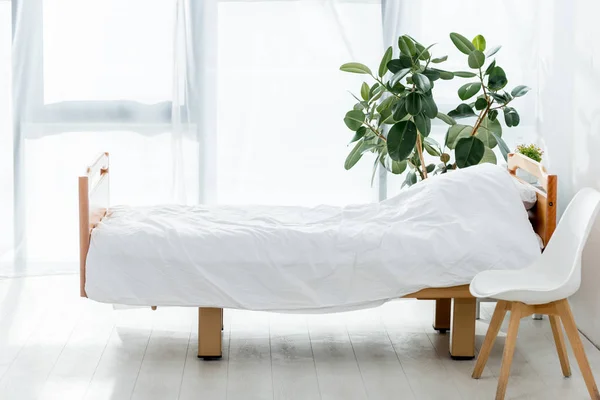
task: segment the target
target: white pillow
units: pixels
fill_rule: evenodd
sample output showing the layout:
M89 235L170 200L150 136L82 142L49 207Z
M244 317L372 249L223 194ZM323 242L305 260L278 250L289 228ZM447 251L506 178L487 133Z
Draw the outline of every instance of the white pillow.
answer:
M537 199L536 191L531 185L525 184L521 182L514 178L513 180L519 192L522 201L526 209L526 210L530 210L535 206Z

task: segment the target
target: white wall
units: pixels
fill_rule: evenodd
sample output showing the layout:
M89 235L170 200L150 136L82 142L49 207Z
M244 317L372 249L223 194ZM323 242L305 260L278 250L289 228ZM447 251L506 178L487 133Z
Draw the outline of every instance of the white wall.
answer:
M572 2L565 0L554 0L543 10L545 23L540 32L540 86L538 118L538 132L544 142L547 153L547 163L550 171L559 175L559 212L562 212L574 194L580 189L587 186L600 190L600 45L597 39L600 35L600 27L596 17L600 11L600 4L592 0ZM598 346L600 342L600 269L600 222L597 221L584 251L582 288L571 300L580 330Z

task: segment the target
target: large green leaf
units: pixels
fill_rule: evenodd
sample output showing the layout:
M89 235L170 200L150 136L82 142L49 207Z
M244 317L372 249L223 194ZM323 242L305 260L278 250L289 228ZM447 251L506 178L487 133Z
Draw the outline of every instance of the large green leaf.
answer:
M433 156L439 157L442 154L441 149L439 143L430 137L425 137L423 140L423 145L427 153Z
M356 132L350 143L356 142L364 137L367 131L367 128L363 126L356 131Z
M364 143L365 142L362 141L358 142L350 152L347 157L344 164L344 168L347 170L351 169L360 159L362 156L362 148Z
M419 133L423 136L428 136L431 131L431 120L426 116L422 113L421 113L414 116L414 122L417 128Z
M490 92L489 95L495 100L499 103L505 104L509 101L511 100L511 99L507 93L498 93Z
M498 144L498 146L506 162L508 158L508 156L509 152L510 154L510 149L501 137L493 132L491 132L492 134L495 138Z
M475 73L467 71L456 71L452 73L454 74L453 75L458 77L467 78L475 77L477 76Z
M361 88L361 98L362 96L363 100L368 101L370 97L369 95L370 93L370 89L369 85L365 82L363 82Z
M423 61L428 60L431 56L431 55L428 50L436 44L431 45L426 48L422 45L419 43L415 43L415 47L416 45L418 59L423 60Z
M473 127L459 124L456 124L449 127L446 134L445 142L445 146L451 149L454 149L458 140L462 138L468 137L471 135Z
M480 51L485 51L486 47L486 42L485 38L481 35L477 35L472 41L473 44L476 49Z
M388 62L387 65L388 70L394 74L401 70L405 68L412 68L412 60L409 56L401 55L399 59L393 59Z
M501 48L501 46L496 46L488 51L486 55L488 58L491 57L497 53Z
M486 147L484 150L484 154L482 158L479 163L486 163L497 164L497 158L493 150L489 148Z
M475 51L475 46L465 37L457 33L452 32L454 33L450 33L450 37L455 46L456 46L458 50L467 55L469 55L474 49Z
M390 96L386 98L377 106L376 110L380 113L385 110L386 110L395 103L397 98L394 96Z
M399 59L391 59L387 64L387 69L394 74L401 70L405 68Z
M480 139L474 136L470 136L459 139L456 145L455 153L456 163L459 168L463 168L478 164L484 156L485 150L485 145Z
M365 120L365 115L362 111L356 110L352 110L347 112L345 116L344 121L346 125L349 129L353 131L357 131Z
M490 110L488 114L488 118L492 121L495 121L497 117L498 113L498 111L496 110Z
M469 54L468 61L468 66L474 69L478 69L482 67L484 65L485 61L485 57L484 53L479 50L474 50Z
M498 120L490 120L487 116L481 123L480 127L481 127L495 133L496 134L500 136L502 135L502 127Z
M496 137L500 137L502 134L502 128L498 120L490 120L487 116L482 122L479 127L475 136L482 140L487 148L493 149L497 144Z
M408 112L406 108L406 99L405 97L400 99L399 100L394 106L392 110L394 120L396 121L400 121L405 118L408 114Z
M422 109L422 95L419 94L415 92L411 92L413 93L409 93L406 97L406 109L408 113L414 116L420 113Z
M510 107L505 107L503 111L504 111L505 122L508 127L518 126L520 122L520 117L518 113L514 108Z
M412 170L407 173L407 174L404 182L401 187L402 188L405 186L409 186L409 187L413 185L417 182L417 178L416 174L414 170Z
M468 104L462 103L454 110L448 112L448 116L449 116L456 119L472 117L476 116L475 112L473 110Z
M412 121L402 121L393 125L388 133L387 142L387 147L388 153L392 159L392 160L399 161L405 160L411 153L414 148L417 138L417 129L415 125Z
M488 105L488 103L484 96L477 98L475 105L476 110L481 110L485 109Z
M430 119L434 118L438 116L438 108L435 102L435 101L431 95L425 95L423 98L423 103L422 105L423 111L427 117L431 118Z
M447 60L448 58L447 54L446 56L441 57L437 58L434 58L430 61L433 63L441 63Z
M428 77L422 74L418 73L414 73L412 76L413 81L418 89L422 91L424 93L428 92L432 87L431 82Z
M450 80L454 78L454 73L451 72L438 69L432 69L435 71L439 73L440 79L445 80Z
M439 79L441 75L440 71L436 70L437 69L426 68L422 73L431 81L435 81Z
M480 82L473 82L465 84L458 89L458 95L461 100L466 100L472 97L480 91L482 86Z
M516 87L511 91L511 95L514 97L519 97L523 96L531 90L532 89L524 85L520 85Z
M395 85L410 72L410 68L404 68L400 70L393 75L389 82L391 86L394 86Z
M372 75L371 71L368 67L363 64L354 62L350 62L352 63L347 63L342 65L340 68L341 71L347 72Z
M390 168L392 173L397 175L402 174L405 170L407 166L407 162L406 160L400 161L391 160L391 158L390 157L391 162L391 166Z
M404 35L400 36L398 40L398 44L399 48L402 53L407 55L414 56L416 53L416 48L414 43L408 36Z
M488 86L490 90L496 91L501 89L505 87L508 81L506 75L504 71L501 67L497 66L491 70L488 79Z
M496 65L496 60L493 60L487 68L486 67L485 75L489 75L493 69Z
M437 118L449 125L455 125L456 123L456 121L452 118L445 114L440 112L437 113Z
M380 63L379 69L378 71L379 77L383 77L387 71L387 66L388 62L392 59L393 55L393 49L391 45L386 51Z

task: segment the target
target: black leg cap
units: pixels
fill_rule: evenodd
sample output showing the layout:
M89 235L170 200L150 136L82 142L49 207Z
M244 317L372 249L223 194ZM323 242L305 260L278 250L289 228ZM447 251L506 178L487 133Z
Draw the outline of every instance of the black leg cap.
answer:
M198 355L197 357L204 360L204 361L208 361L219 360L223 357L221 356L202 356Z

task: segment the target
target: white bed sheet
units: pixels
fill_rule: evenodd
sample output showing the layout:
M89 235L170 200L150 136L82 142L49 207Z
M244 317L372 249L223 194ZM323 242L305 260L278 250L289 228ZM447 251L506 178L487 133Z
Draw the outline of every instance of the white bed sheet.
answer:
M393 198L374 204L353 205L345 207L319 206L314 208L281 206L196 206L114 207L93 232L87 259L86 290L88 297L97 301L130 305L197 306L294 312L327 312L371 307L427 287L445 287L469 283L478 272L490 269L517 269L525 267L539 256L540 249L517 190L508 173L500 167L486 164L435 177L412 187Z

